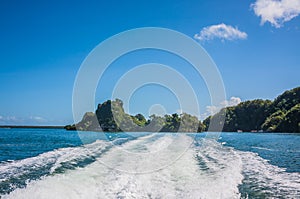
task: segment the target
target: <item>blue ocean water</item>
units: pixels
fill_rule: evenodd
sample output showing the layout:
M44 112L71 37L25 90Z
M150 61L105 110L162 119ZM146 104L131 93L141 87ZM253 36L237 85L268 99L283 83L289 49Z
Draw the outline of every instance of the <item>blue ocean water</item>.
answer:
M300 134L270 133L219 133L215 140L207 138L208 133L186 134L160 133L156 134L146 133L105 133L66 131L62 129L0 129L0 195L4 198L60 198L70 197L75 198L212 198L300 198Z

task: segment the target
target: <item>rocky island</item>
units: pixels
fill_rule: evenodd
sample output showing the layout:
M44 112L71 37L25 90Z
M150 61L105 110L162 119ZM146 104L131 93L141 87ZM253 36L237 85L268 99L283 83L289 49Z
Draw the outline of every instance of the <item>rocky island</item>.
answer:
M109 100L99 105L95 113L91 112L87 112L79 123L65 126L65 129L70 130L91 131L120 132L120 131L133 132L143 131L152 132L176 132L179 130L182 132L198 132L207 131L211 120L220 117L225 117L223 132L300 132L300 87L299 87L286 91L280 95L273 101L259 99L242 102L235 106L223 108L216 114L201 121L195 116L186 113L180 114L175 113L171 115L160 116L152 115L147 120L142 114L132 115L126 114L123 108L123 103L119 98L113 101ZM181 123L185 123L180 127Z

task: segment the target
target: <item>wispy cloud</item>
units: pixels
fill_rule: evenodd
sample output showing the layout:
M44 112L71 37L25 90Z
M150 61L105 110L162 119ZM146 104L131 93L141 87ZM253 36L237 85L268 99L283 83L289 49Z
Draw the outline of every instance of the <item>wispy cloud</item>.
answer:
M241 104L241 99L238 97L234 97L234 96L229 99L231 100L226 100L222 102L217 106L208 106L206 107L206 111L203 115L202 113L200 120L201 118L202 120L206 118L211 115L213 115L220 111L222 108L226 107L235 106L239 104L240 102Z
M226 107L235 106L239 104L240 102L241 104L241 99L238 97L234 97L234 96L229 99L231 100L226 100L222 102L221 101L221 105L220 103L221 107Z
M31 116L28 118L24 118L13 116L0 116L0 124L15 125L26 125L43 124L47 124L48 120L45 119L41 117L37 116Z
M254 10L255 14L259 17L261 17L261 25L262 25L267 22L271 23L271 25L277 28L279 28L283 26L284 22L290 21L292 19L296 17L300 14L300 0L257 0L255 3L251 4L251 8Z
M31 120L33 122L42 123L46 123L47 121L47 120L41 117L37 116L32 116L28 118L30 119L28 120Z
M0 123L6 124L6 123L10 124L15 123L19 123L23 121L23 119L18 118L14 116L0 116Z
M200 32L200 33L194 35L194 38L201 41L210 40L217 38L223 40L221 41L228 40L247 39L247 33L241 31L237 28L232 27L232 26L221 23L221 24L204 27Z

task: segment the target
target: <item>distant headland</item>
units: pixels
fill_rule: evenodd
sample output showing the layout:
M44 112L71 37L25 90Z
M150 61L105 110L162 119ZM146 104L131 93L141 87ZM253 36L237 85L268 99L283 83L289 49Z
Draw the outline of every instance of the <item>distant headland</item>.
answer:
M180 129L181 132L200 132L207 131L211 120L225 116L223 131L226 132L287 132L285 133L294 132L300 133L300 87L299 87L286 91L272 101L259 99L246 101L234 106L224 108L214 115L209 117L202 121L198 120L198 118L187 113L179 114L175 113L171 115L160 116L152 115L147 120L142 114L130 115L124 112L123 103L119 98L113 101L109 100L99 105L95 113L91 112L86 113L83 118L79 123L65 126L65 129L70 130L91 131L120 132L120 131L133 132L140 131L157 132L157 128L161 132L176 132ZM180 122L184 122L183 128L180 128ZM113 115L113 112L118 114Z
M63 126L37 126L21 125L0 125L0 128L33 128L48 129L62 129L65 127Z

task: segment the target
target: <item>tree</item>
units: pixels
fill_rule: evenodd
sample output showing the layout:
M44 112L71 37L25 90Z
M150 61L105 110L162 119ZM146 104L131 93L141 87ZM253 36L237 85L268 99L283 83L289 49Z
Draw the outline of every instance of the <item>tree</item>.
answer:
M262 125L262 129L265 131L269 132L273 132L278 130L278 126L282 123L281 122L285 120L285 115L284 111L280 110L277 111L269 116Z
M220 126L223 126L223 131L235 131L239 130L246 131L258 130L262 129L269 132L300 132L300 87L285 92L277 97L274 101L257 99L243 102L235 106L224 108L214 115L208 117L201 123L197 117L184 113L180 115L176 113L171 115L159 116L153 115L147 120L141 113L134 116L125 113L123 107L123 102L119 99L114 100L116 101L108 100L101 104L99 104L95 113L86 113L81 121L75 125L68 125L64 128L68 130L74 130L75 128L79 130L89 130L98 131L100 130L112 132L127 131L147 131L156 132L160 131L167 132L178 132L179 130L185 132L208 131L208 127L211 131L218 130ZM210 124L214 124L216 126L210 126Z
M288 111L287 112L284 119L278 126L276 129L276 131L281 132L300 132L300 103L293 107Z

